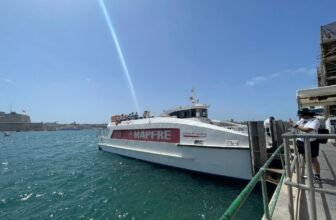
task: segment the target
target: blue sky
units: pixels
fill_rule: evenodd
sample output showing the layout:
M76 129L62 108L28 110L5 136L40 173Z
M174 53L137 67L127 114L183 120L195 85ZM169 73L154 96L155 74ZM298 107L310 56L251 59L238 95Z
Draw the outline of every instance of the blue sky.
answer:
M106 9L113 24L134 88L140 110L150 110L156 114L161 114L162 110L189 104L190 89L194 86L200 102L210 104L209 115L215 119L262 120L271 115L278 119L286 120L290 117L294 118L297 109L296 98L296 90L317 86L316 69L319 63L320 49L320 26L336 21L335 11L336 1L286 1L178 0L105 0ZM57 121L62 122L99 123L108 122L111 115L138 111L115 44L98 0L59 0L55 1L35 0L2 0L0 6L0 111L8 112L12 104L12 110L20 112L24 109L34 122L46 122Z

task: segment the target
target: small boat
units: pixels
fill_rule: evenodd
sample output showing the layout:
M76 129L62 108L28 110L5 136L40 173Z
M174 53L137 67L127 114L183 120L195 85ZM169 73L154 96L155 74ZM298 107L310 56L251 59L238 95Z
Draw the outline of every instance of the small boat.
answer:
M108 125L108 134L100 136L98 145L101 150L137 159L183 169L205 173L248 180L252 178L252 167L251 154L246 125L238 124L230 122L226 123L212 120L208 118L208 104L199 104L192 89L191 105L178 107L164 112L159 117L154 117L147 110L140 118L137 113L125 115L115 115L111 117L111 121Z
M4 132L4 136L10 136L10 132Z

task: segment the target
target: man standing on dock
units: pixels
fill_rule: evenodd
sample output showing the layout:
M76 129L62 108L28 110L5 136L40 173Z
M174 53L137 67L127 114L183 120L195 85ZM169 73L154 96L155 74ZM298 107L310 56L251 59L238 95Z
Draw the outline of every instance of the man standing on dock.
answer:
M271 147L272 145L272 138L271 129L272 131L271 127L274 120L274 118L275 117L271 116L265 120L264 121L264 127L266 135L265 134L266 138L266 142L267 146Z
M312 134L318 134L318 130L320 126L320 124L319 120L314 117L317 113L313 112L306 108L302 108L304 109L298 111L298 114L300 118L300 120L295 123L290 119L289 119L288 123L293 127L297 129L302 132ZM312 165L314 176L314 181L315 183L319 183L321 182L320 173L320 165L318 161L317 157L319 154L319 141L315 138L310 138L311 153L312 159ZM297 138L297 142L296 140L298 151L299 153L304 156L304 139L302 138Z

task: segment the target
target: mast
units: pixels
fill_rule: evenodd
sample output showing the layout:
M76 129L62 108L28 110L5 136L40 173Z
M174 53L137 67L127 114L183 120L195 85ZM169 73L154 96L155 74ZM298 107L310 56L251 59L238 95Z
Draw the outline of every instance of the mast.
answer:
M195 91L195 87L193 87L191 91L192 93L192 97L191 95L190 99L192 103L192 105L194 105L198 103L199 101L200 100L196 99Z

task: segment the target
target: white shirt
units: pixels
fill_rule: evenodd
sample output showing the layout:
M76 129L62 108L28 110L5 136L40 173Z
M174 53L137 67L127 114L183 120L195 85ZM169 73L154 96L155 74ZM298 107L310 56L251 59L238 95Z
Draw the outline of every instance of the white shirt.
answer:
M268 117L265 121L264 119L264 128L270 128L270 120Z
M318 134L318 130L320 126L320 124L319 120L315 118L310 118L312 119L301 119L295 123L297 125L306 128L314 129L309 132L306 132L300 131L300 133L305 134ZM296 139L303 142L304 140L304 138L298 138ZM314 141L317 139L315 138L310 138L310 142Z

